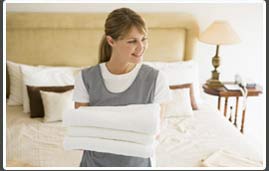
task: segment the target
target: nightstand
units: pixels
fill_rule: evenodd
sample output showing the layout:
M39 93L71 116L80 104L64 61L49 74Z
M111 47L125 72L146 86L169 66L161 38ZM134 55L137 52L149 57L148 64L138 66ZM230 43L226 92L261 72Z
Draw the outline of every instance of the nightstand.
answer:
M225 99L224 104L224 115L226 118L227 112L228 99L234 97L232 98L236 98L235 107L235 115L234 124L237 128L237 123L238 107L239 97L242 97L242 92L241 94L240 90L227 90L227 89L223 87L217 88L211 88L204 84L203 87L204 92L211 95L218 96L218 110L220 110L221 103L221 99L222 97ZM255 88L247 88L248 92L247 97L252 96L258 96L262 93L262 89L261 86L257 85L256 86ZM246 107L242 112L241 128L240 130L242 134L244 131L244 124L246 111ZM225 84L233 84L235 83L227 82L222 82ZM231 117L230 115L229 121L232 122Z

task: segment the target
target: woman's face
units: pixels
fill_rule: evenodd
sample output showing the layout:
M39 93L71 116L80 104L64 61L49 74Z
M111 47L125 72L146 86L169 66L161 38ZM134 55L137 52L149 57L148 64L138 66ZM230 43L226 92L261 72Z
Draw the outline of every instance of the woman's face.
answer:
M148 45L147 38L148 37L144 34L139 32L136 27L132 27L128 35L124 36L124 38L117 40L111 40L113 41L112 45L110 41L110 45L112 46L112 57L117 58L118 61L129 63L134 63L136 64L142 61L144 53Z

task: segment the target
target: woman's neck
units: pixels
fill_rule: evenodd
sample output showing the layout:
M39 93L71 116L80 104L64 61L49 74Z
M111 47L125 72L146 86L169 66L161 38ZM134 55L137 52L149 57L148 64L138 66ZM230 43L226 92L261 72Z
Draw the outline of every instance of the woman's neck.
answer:
M115 74L123 74L127 73L131 71L135 68L136 64L123 62L122 63L115 61L111 60L107 62L106 65L106 66L110 73Z

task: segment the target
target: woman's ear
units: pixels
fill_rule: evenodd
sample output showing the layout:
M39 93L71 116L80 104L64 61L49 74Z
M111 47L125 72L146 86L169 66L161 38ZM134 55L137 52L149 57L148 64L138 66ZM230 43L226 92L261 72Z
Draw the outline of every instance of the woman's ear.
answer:
M111 47L113 47L115 42L114 39L110 36L106 36L106 39L108 43Z

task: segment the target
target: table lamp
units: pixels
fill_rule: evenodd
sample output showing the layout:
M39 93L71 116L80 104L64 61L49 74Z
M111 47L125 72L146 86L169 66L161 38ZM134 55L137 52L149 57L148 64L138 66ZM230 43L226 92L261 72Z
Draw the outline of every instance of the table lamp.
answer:
M210 44L216 45L216 53L214 57L212 59L212 65L214 66L214 70L212 72L212 76L208 81L207 79L206 85L211 88L215 88L222 87L223 85L219 80L219 73L217 70L220 64L220 59L218 55L220 45L226 45L238 43L240 40L238 36L233 30L229 23L227 21L223 20L216 20L202 33L199 36L199 40L205 43Z

